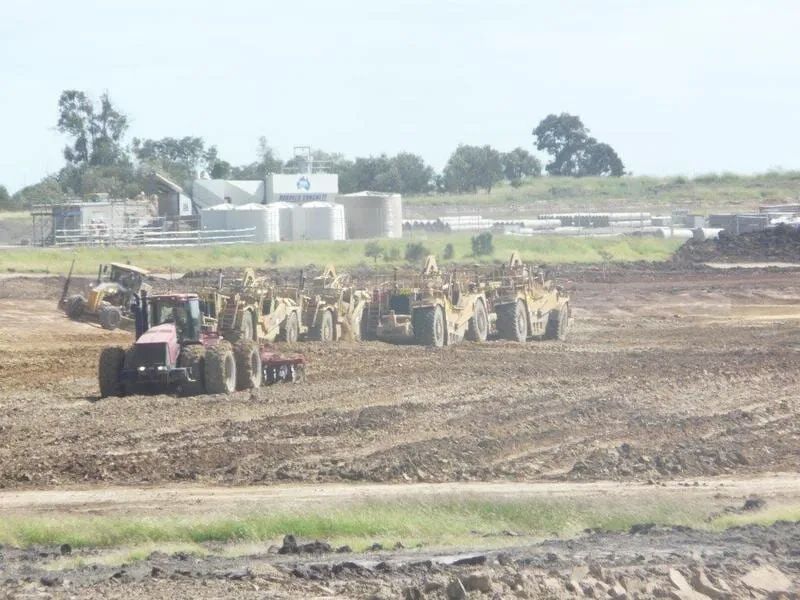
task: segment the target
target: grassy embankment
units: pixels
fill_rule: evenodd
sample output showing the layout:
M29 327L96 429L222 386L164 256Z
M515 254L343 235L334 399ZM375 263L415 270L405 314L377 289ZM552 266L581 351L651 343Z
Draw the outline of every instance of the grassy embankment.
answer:
M413 216L434 216L447 212L476 213L485 212L512 213L516 212L537 213L583 211L643 211L667 215L672 208L684 208L703 214L711 212L746 212L764 204L795 202L800 198L800 171L785 171L748 176L727 173L702 175L692 178L680 176L659 178L642 176L615 178L588 177L584 178L566 178L542 177L528 180L518 189L505 184L496 187L489 193L405 197L404 201L407 213Z
M323 266L331 262L340 268L376 264L364 254L366 241L349 241L344 242L285 242L273 244L186 248L84 248L78 249L36 248L14 248L0 251L0 272L67 273L72 259L76 260L75 273L95 274L98 263L109 262L129 263L158 272L179 272L226 267L301 267L309 265ZM377 259L378 268L406 264L402 257L409 242L420 242L430 251L442 257L446 244L453 243L454 260L467 263L505 261L513 249L518 249L525 260L543 263L598 263L604 261L666 260L679 245L680 241L639 238L595 238L552 236L525 237L509 236L494 236L494 255L476 258L471 255L471 236L467 234L430 234L409 240L379 240L387 255L394 247L399 257L393 260Z
M323 539L335 546L348 543L355 551L362 551L376 541L389 548L399 541L406 547L462 547L499 546L547 537L572 537L589 527L610 531L626 531L635 524L683 525L713 530L751 523L767 525L779 520L800 520L800 506L778 507L754 513L708 517L718 512L721 506L709 497L695 498L655 493L652 498L619 502L612 498L570 499L529 499L443 498L436 501L410 500L359 503L336 509L307 509L290 512L273 512L188 517L152 516L36 516L4 518L0 523L0 543L21 547L68 543L75 547L118 549L111 555L130 560L144 557L154 549L180 548L202 554L209 551L208 543L228 543L227 553L235 553L239 549L253 550L253 544L278 543L283 535L291 533L305 539Z

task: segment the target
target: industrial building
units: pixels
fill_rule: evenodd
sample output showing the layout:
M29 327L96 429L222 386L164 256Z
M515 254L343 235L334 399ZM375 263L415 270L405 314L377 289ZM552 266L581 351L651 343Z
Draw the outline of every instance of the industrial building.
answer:
M326 173L299 173L295 174L271 174L263 181L243 181L199 179L194 182L192 198L195 208L199 213L202 230L240 230L254 228L253 242L265 242L299 240L333 240L402 237L402 197L398 194L388 194L368 191L343 195L338 195L338 175Z
M113 245L119 243L126 243L134 236L136 231L150 225L157 214L157 205L149 199L133 200L110 199L107 194L92 194L85 200L78 200L32 207L32 245L79 245L84 243Z

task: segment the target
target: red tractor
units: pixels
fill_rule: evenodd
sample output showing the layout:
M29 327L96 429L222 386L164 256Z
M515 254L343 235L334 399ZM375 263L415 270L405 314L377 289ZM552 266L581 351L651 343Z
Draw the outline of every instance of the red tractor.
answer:
M134 312L136 327L136 342L128 349L116 346L103 349L100 356L98 376L101 397L118 396L134 393L154 393L175 390L186 395L231 393L238 389L247 389L278 381L296 381L304 377L305 358L300 355L285 357L251 340L242 340L233 345L204 323L198 295L193 293L149 295L143 293L135 299Z

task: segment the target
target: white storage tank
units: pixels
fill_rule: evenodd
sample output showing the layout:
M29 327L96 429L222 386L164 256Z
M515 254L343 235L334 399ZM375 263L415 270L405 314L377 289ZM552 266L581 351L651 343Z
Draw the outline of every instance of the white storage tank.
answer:
M294 204L286 202L272 202L263 206L272 214L271 218L275 220L278 224L278 241L291 241L294 237L294 215L298 207Z
M347 239L387 238L402 238L402 196L398 194L393 194L378 192L364 191L339 196L337 202L344 206Z
M345 224L344 207L340 204L325 202L305 202L294 212L293 219L294 239L319 240L345 240Z
M254 228L251 240L255 243L280 242L279 220L277 215L274 211L269 209L264 205L252 203L236 207L233 215L234 225L229 229L245 229Z
M233 214L234 208L231 204L222 203L205 209L200 210L201 229L216 231L229 229L229 215Z

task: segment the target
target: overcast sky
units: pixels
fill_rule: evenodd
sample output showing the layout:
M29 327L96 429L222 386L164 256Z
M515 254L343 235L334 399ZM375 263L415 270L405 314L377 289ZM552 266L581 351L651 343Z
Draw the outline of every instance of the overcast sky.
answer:
M713 171L749 172L800 167L800 1L526 1L362 0L272 2L233 0L39 1L1 0L0 5L0 182L13 191L61 168L64 138L55 131L58 97L63 89L85 90L96 96L107 90L115 104L131 117L128 138L197 135L218 146L221 157L235 164L254 161L258 137L264 135L283 158L290 158L293 145L307 145L352 156L412 151L440 170L457 144L490 144L504 151L520 146L532 149L531 129L548 113L564 111L579 115L597 138L612 145L634 174L689 174Z

